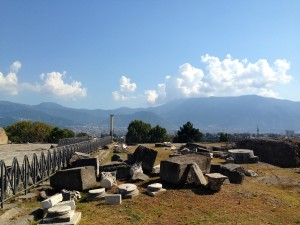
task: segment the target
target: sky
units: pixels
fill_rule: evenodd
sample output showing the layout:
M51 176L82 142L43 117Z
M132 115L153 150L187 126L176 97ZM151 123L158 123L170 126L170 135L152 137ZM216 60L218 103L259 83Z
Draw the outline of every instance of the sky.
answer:
M258 95L296 101L300 101L300 0L247 0L243 1L233 0L193 0L163 0L108 0L92 0L88 1L54 0L42 1L0 0L0 100L33 105L43 102L55 102L67 107L93 109L113 109L121 107L129 107L134 108L160 105L175 99L216 96Z

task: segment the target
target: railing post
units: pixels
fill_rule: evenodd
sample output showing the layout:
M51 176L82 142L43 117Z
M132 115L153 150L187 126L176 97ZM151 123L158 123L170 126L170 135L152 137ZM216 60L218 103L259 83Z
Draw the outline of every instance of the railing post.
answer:
M5 194L5 184L6 174L4 177L4 161L2 160L0 161L1 167L1 208L5 207L4 206Z
M25 195L26 195L28 191L27 192L28 184L28 177L29 179L28 172L28 166L29 160L28 162L28 158L25 154L24 160L25 166L24 164L25 169L24 167L25 172L24 170L25 175L24 173L25 183Z

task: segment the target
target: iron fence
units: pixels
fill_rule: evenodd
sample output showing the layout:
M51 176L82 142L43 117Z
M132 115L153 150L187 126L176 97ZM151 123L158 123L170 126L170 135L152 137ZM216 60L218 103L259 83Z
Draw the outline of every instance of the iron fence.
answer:
M92 138L85 136L87 137L71 138L67 138L59 139L58 144L59 147L63 146L68 145L74 144L87 141L91 140Z
M81 142L74 144L62 146L52 149L48 150L46 155L43 151L40 153L39 157L34 153L31 162L26 154L21 165L16 158L14 158L11 166L7 166L3 160L0 160L0 200L1 208L3 208L5 201L20 193L26 192L24 193L27 194L30 188L35 185L40 183L46 180L57 171L66 168L70 159L75 152L80 152L89 154L94 152L101 146L111 143L111 137L107 137L103 138L95 138L91 140Z

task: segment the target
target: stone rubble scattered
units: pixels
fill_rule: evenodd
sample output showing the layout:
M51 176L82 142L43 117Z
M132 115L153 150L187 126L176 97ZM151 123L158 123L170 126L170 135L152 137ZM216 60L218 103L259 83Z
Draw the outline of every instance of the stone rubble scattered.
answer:
M147 181L150 179L147 174L151 174L151 176L160 176L162 181L175 185L189 184L210 189L212 191L217 192L221 190L223 184L230 182L241 184L245 176L258 176L253 170L246 170L238 164L234 164L233 162L244 160L243 156L236 154L224 153L224 160L226 154L226 164L222 165L211 165L211 150L207 149L199 145L189 144L183 146L178 150L174 147L174 154L170 155L170 158L161 161L160 164L153 166L158 152L140 145L135 152L129 156L127 160L121 160L117 154L113 157L116 161L99 166L90 172L86 171L93 169L96 164L85 155L78 154L73 158L72 165L76 165L78 160L88 164L84 167L74 168L69 171L61 172L59 178L68 176L69 175L80 174L80 180L86 180L84 174L94 178L92 174L98 175L94 171L99 169L100 181L101 187L94 185L94 179L90 185L87 181L86 187L78 185L78 189L83 190L89 189L86 201L99 201L104 200L104 203L110 205L118 205L122 203L122 199L137 197L140 193L138 186L130 182L141 181ZM41 224L46 223L59 224L64 223L77 225L81 217L81 212L76 212L76 207L75 202L81 198L79 191L70 191L64 188L61 193L51 196L42 202L42 207L46 216L41 222ZM167 191L160 182L147 185L145 193L153 197L158 195ZM119 185L117 192L112 189L114 193L108 193L105 191L112 188L121 179L128 181ZM52 183L54 188L62 184L52 179ZM250 161L253 162L258 159L250 153Z

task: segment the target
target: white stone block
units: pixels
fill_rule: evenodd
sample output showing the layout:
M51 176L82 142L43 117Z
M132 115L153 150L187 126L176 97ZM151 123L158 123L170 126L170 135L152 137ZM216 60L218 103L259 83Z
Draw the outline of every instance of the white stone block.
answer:
M54 206L58 203L62 201L63 199L63 197L61 193L54 195L47 199L43 201L42 202L42 208L44 209L48 209Z

